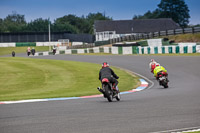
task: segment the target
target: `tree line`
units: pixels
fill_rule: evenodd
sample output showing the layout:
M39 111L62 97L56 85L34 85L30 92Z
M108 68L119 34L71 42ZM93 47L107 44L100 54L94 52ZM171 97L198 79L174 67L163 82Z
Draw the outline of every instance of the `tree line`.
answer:
M54 32L64 32L76 34L86 33L89 34L93 34L93 29L94 21L97 20L112 20L112 18L104 15L103 13L89 13L86 17L82 16L83 17L78 17L75 15L70 14L56 19L55 21L54 19L54 23L52 23L47 19L39 18L32 21L28 23L26 22L25 17L24 15L18 14L16 12L12 12L14 13L8 15L5 19L1 19L0 17L0 32L47 32L49 23L50 23L51 31Z
M58 18L52 23L50 23L52 32L66 32L76 34L85 33L89 34L93 34L94 30L93 24L94 25L94 20L112 20L112 18L108 16L104 16L106 15L102 13L97 12L99 13L90 13L86 16L77 17L76 15L71 14ZM143 15L136 15L132 18L135 19L148 19L167 18L171 18L183 28L188 27L190 15L189 14L189 10L187 5L184 0L160 0L162 1L158 4L158 8L157 8L153 11L148 11ZM18 14L16 12L12 12L14 13L8 15L5 19L0 19L0 32L47 32L48 30L48 25L50 21L47 19L39 18L27 23L24 15Z
M190 14L189 16L189 11L190 11L187 5L184 0L161 0L161 1L157 6L159 7L155 9L155 10L151 12L152 11L148 11L143 15L136 15L132 18L135 19L149 19L166 18L170 18L180 25L180 27L184 28L188 26L189 22Z

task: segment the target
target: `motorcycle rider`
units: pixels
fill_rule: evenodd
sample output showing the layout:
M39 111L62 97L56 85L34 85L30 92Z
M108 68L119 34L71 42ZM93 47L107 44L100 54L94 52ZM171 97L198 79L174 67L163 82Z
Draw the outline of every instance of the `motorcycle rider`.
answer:
M56 53L56 46L54 44L53 49L53 55L57 54Z
M29 56L31 52L31 48L29 46L27 49L27 55Z
M35 49L36 48L32 47L31 52L34 57L35 54Z
M163 76L167 77L168 75L167 71L164 67L159 65L160 64L156 64L156 66L153 72L154 72L154 78L155 76L158 81L159 75L162 73L160 72L165 72L165 75ZM168 78L167 79L168 81Z
M152 73L153 73L154 70L157 64L159 65L161 64L157 63L154 59L151 59L151 62L149 63L149 67Z
M12 57L15 57L15 53L16 52L12 51Z
M102 67L102 68L99 73L99 79L101 82L103 78L107 78L113 85L113 90L115 90L118 94L119 92L118 86L117 88L118 83L117 79L119 78L109 66L110 65L106 62L103 62Z

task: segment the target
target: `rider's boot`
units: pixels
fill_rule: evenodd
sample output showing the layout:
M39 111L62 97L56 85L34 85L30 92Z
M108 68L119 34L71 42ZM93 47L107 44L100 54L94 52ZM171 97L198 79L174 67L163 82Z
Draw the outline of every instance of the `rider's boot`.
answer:
M116 94L120 93L118 87L116 86L115 88L113 85L113 89L116 93Z

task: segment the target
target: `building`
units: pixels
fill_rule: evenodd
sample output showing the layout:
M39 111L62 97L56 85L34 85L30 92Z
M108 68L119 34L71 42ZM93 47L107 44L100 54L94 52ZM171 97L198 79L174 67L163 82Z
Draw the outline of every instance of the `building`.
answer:
M162 31L178 29L181 27L170 18L162 18L160 19L147 19L129 20L113 20L115 21L109 20L99 20L95 21L94 26L94 30L96 41L105 41L110 39L124 36L133 34L144 33L148 33Z

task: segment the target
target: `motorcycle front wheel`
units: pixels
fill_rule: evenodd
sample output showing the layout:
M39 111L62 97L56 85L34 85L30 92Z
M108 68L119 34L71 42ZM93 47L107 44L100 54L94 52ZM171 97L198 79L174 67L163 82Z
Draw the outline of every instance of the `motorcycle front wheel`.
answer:
M168 88L168 82L165 80L163 84L164 88Z

